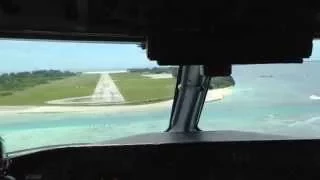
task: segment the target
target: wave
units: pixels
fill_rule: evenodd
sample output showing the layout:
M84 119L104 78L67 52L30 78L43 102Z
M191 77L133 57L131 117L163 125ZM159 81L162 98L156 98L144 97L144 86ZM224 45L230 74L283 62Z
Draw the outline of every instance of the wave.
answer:
M311 95L309 98L312 100L320 100L320 96L315 95Z
M320 117L318 116L314 117L313 117L306 120L306 122L310 124L310 123L314 123L320 120Z
M308 119L304 120L298 120L288 125L290 127L297 126L312 125L319 125L320 117L320 116L314 116L316 117L312 117Z

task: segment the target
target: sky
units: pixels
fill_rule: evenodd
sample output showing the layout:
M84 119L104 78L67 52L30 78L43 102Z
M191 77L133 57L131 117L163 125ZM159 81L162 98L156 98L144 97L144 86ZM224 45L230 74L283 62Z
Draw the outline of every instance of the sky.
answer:
M24 40L0 40L0 72L10 72L27 71L43 69L54 69L78 71L95 70L122 69L137 67L153 67L157 64L148 60L146 56L146 52L140 48L135 44L118 44L71 42L48 41Z
M148 60L146 56L146 52L134 44L118 44L71 42L24 40L14 40L0 39L0 73L9 72L29 71L43 69L57 69L61 70L84 71L109 70L110 69L123 69L137 67L153 67L157 64ZM320 41L314 41L313 53L310 59L313 60L320 60Z

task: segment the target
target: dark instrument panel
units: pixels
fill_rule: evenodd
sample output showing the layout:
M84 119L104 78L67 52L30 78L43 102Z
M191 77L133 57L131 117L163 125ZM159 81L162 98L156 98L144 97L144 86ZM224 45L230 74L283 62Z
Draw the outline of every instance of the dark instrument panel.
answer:
M79 180L92 179L90 180L122 179L228 179L319 179L320 175L318 172L320 168L320 141L314 140L278 140L274 141L243 141L233 142L189 143L171 144L137 145L98 146L92 147L72 147L42 151L12 158L12 162L9 173L17 179L38 180L42 179L51 180Z

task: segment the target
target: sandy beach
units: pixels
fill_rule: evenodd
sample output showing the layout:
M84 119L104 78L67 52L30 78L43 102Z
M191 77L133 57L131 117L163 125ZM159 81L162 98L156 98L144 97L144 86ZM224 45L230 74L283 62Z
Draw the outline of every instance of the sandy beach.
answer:
M161 108L171 108L173 100L164 101L150 104L134 105L124 105L102 106L50 106L52 105L44 106L0 106L0 115L16 114L23 113L80 113L116 113L138 111L143 111L156 109ZM212 90L209 90L207 95L206 102L210 102L214 101L221 100L226 96L230 95L232 92L232 87Z

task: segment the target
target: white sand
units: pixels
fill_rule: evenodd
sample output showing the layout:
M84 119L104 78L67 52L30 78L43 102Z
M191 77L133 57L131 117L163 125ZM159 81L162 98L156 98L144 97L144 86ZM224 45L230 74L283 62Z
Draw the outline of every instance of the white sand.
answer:
M232 93L232 87L228 87L230 88L223 88L219 89L209 90L206 97L206 102L221 100L226 96L231 95Z
M96 106L0 106L0 115L4 114L21 113L74 113L118 113L122 112L139 111L143 111L147 109L159 108L163 108L170 107L172 103L172 100L168 101L166 101L152 104L136 105L128 105Z
M8 114L25 113L66 113L64 112L73 113L115 113L126 112L151 110L159 108L171 108L173 100L168 100L170 101L165 101L151 104L135 105L124 105L102 106L0 106L0 115ZM232 88L223 88L221 89L209 90L207 95L206 102L221 100L226 96L232 94Z
M153 79L168 79L173 78L172 74L166 73L162 73L160 74L144 74L141 76L147 77Z

